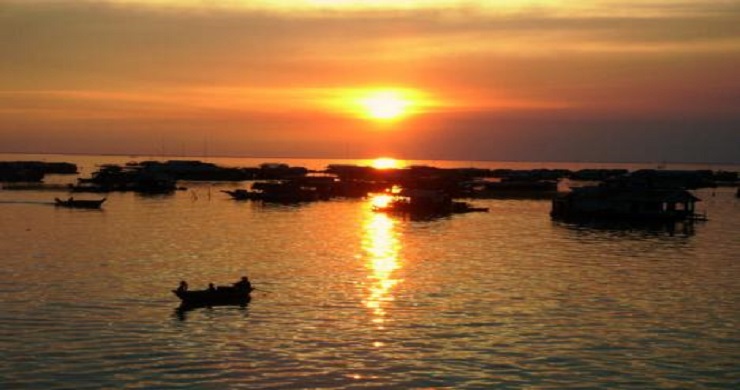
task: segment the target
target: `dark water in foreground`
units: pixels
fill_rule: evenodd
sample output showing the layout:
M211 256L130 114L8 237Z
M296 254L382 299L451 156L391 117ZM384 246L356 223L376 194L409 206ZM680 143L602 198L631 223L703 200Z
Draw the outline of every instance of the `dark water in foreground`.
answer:
M111 193L102 211L56 209L50 204L54 196L67 196L55 191L0 191L0 359L0 388L476 388L737 388L740 378L740 204L730 188L697 192L711 221L673 232L586 228L552 222L548 216L549 202L529 200L483 200L474 202L492 210L423 222L406 221L371 212L368 202L350 200L288 206L234 202L218 191L235 184L188 184L189 191L159 198ZM231 282L247 272L261 290L246 308L225 307L177 313L178 300L168 291L184 278L194 287Z

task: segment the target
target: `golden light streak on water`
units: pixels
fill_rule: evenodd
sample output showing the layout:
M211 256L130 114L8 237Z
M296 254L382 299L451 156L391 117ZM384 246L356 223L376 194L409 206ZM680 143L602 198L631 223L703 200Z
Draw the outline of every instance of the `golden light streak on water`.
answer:
M370 201L373 207L376 208L381 208L379 209L385 208L390 204L393 199L393 196L386 194L375 194L370 197Z
M370 272L368 276L370 282L368 295L364 303L366 307L372 311L373 315L372 322L382 329L387 317L386 305L393 300L392 289L403 280L394 277L394 272L400 269L401 263L399 256L401 244L396 226L397 222L384 214L368 211L363 227L363 246L366 262L366 266ZM382 347L382 343L375 345Z

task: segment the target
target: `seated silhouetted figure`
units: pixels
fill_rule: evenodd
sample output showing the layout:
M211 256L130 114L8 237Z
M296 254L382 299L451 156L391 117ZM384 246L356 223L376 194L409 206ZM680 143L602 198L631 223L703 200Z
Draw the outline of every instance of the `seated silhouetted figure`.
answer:
M184 281L181 281L177 289L178 292L185 292L188 290L188 286L187 282L183 280Z
M233 284L234 287L240 290L249 292L252 289L251 284L249 280L246 276L243 276L239 282Z

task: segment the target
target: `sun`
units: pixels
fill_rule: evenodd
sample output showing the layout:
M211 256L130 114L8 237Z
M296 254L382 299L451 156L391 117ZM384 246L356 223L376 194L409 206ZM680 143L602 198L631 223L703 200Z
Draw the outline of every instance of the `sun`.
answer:
M395 126L385 126L394 124L409 117L428 112L439 106L439 102L433 99L428 93L414 88L387 86L376 86L372 87L344 88L333 89L322 98L318 100L324 106L334 111L379 124L378 128L387 129Z
M411 102L403 97L400 93L393 91L377 91L359 100L359 103L364 109L366 116L372 119L381 120L390 120L397 119L406 115Z

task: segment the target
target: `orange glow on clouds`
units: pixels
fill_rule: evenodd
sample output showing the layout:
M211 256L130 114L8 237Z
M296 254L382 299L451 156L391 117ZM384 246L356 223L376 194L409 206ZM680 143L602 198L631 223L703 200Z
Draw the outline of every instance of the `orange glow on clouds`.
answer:
M146 154L161 148L199 156L204 138L208 137L212 154L362 158L366 156L393 155L417 159L490 160L569 159L652 160L659 159L736 161L737 105L732 98L739 90L740 41L735 6L726 0L668 0L624 0L616 10L613 0L509 0L505 1L413 0L292 0L133 0L45 1L13 0L2 2L9 16L0 25L4 48L0 76L0 147L3 151ZM644 129L651 136L643 139L636 129ZM616 147L620 145L645 144L643 148Z

